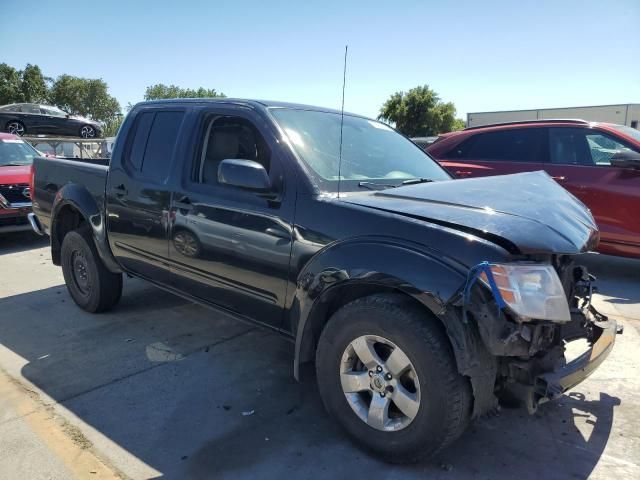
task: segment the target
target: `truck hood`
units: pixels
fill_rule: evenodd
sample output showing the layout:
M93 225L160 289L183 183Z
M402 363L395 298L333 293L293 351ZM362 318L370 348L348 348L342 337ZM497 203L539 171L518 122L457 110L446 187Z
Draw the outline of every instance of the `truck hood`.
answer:
M446 181L412 185L345 197L345 202L405 216L454 229L491 241L514 254L553 253L574 254L594 249L599 241L599 232L590 211L578 200L555 182L547 173L541 171L508 175Z
M29 183L30 179L30 171L31 165L22 165L20 166L0 166L0 184L8 184L25 183Z

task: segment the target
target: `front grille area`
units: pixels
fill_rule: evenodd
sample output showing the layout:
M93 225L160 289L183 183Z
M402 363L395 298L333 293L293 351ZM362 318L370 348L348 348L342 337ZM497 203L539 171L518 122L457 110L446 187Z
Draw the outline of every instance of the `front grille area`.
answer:
M30 202L31 200L29 196L24 194L24 192L28 192L29 186L28 184L10 184L8 185L0 185L0 194L10 203L21 203Z

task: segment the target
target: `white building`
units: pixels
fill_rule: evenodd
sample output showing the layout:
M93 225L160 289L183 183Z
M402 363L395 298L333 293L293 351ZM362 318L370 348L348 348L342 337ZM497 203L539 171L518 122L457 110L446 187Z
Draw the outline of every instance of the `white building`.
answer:
M611 123L629 126L640 130L640 104L620 104L614 105L576 107L541 109L467 113L467 127L474 127L489 124L542 119L580 119L589 121Z

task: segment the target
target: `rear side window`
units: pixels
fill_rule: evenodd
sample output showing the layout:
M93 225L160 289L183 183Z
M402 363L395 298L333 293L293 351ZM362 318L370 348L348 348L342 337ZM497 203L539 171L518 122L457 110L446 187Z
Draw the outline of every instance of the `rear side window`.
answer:
M497 131L477 134L462 142L448 152L447 158L473 160L488 160L522 162L541 162L546 161L542 157L542 146L545 140L545 129L538 128L534 129L518 129Z
M21 112L23 113L40 114L40 109L38 105L30 104L22 104L21 108Z
M131 169L143 178L157 182L162 182L168 177L172 159L184 113L175 111L145 112L139 115L135 128L134 136L128 156L127 163Z

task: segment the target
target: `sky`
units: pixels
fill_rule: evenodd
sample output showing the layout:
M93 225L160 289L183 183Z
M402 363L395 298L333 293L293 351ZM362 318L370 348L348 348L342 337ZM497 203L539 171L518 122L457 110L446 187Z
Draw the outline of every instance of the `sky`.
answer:
M341 104L344 46L349 45L344 110L375 117L390 94L428 83L444 100L453 102L461 119L469 112L625 103L640 103L640 0L576 1L384 1L275 1L133 1L73 2L65 0L31 0L19 8L1 8L7 0L1 0L0 61L21 69L28 63L39 65L46 76L55 77L64 73L87 78L102 78L122 106L142 100L146 86L158 83L213 88L231 97L280 100L337 108Z

